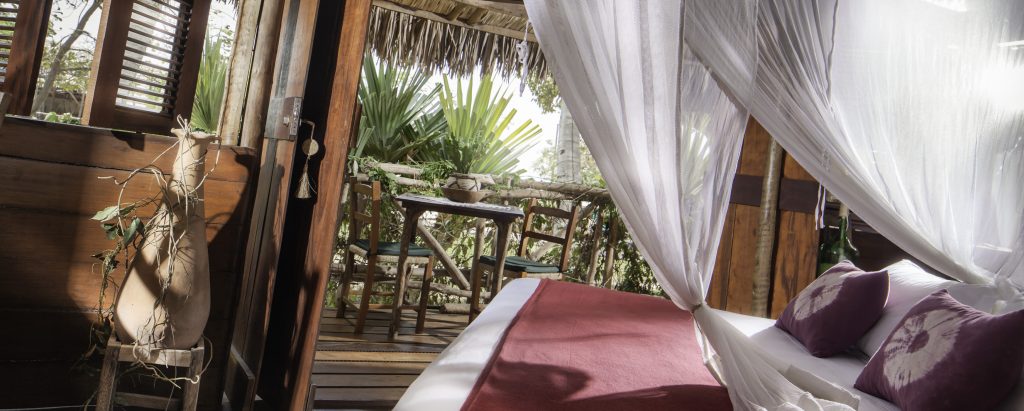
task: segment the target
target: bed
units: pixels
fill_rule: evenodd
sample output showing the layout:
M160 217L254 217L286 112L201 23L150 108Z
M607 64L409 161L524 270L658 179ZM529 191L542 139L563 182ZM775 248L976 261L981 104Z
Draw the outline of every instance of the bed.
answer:
M396 410L460 410L474 390L475 385L498 348L503 336L521 309L530 299L540 283L538 279L519 279L511 282L501 291L482 313L410 386L397 405ZM860 410L877 411L897 411L896 407L888 402L852 389L853 383L867 359L865 355L851 355L822 359L811 356L795 339L773 326L773 320L721 312L730 322L768 351L777 354L791 364L843 387L861 397Z
M529 303L542 282L536 279L518 279L509 283L466 330L414 381L397 404L396 410L459 410L475 392L479 381L499 349L506 332ZM854 349L850 353L826 358L813 357L794 337L774 326L774 320L718 311L729 322L764 350L799 371L835 385L859 398L859 411L898 411L897 407L889 402L854 389L854 383L869 357ZM975 286L943 284L935 283L931 287L948 287L962 300L987 310L993 301L983 298L986 290ZM894 265L888 268L893 273L891 294L907 294L906 287L921 288L920 292L928 292L929 286L914 283L902 284L907 281L906 266ZM1020 404L1024 404L1024 387L1022 383L998 410L1003 411L1020 409ZM892 328L893 318L903 317L897 306L875 326ZM586 304L596 304L592 300L579 307L584 313L590 309ZM897 295L890 295L892 304L898 303ZM694 368L704 368L701 363L689 365ZM1015 305L1005 310L1014 310L1022 308ZM911 271L920 271L915 265ZM574 285L582 290L586 286Z

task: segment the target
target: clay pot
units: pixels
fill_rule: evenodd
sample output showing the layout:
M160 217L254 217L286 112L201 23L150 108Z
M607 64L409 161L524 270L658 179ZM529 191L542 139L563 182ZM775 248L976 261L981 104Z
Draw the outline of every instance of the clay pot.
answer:
M167 196L145 228L144 242L133 261L115 303L114 322L116 334L123 343L137 343L148 348L188 349L194 346L202 336L210 311L210 281L203 188L199 184L205 173L205 158L209 143L215 139L213 135L195 132L187 134L182 129L171 130L180 139ZM168 252L171 239L177 239L176 252Z
M480 183L477 178L478 177L468 174L456 173L452 173L447 181L445 186L449 188L455 188L468 191L475 191L480 189Z

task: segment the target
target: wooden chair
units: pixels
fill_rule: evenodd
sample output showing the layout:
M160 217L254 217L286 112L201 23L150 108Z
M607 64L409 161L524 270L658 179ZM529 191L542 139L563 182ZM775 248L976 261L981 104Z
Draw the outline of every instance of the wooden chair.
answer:
M560 280L568 265L575 228L579 218L579 204L574 205L570 211L547 207L537 206L537 199L531 199L524 211L524 220L520 243L516 255L506 257L504 268L504 276L516 278L546 278ZM560 260L557 266L534 261L525 257L531 238L542 241L552 242L562 247ZM532 227L535 214L567 220L565 234L560 237L534 231ZM495 256L487 255L480 257L475 270L488 270L493 274L496 261ZM491 278L491 285L492 294L501 289L503 279ZM477 275L483 273L473 273Z
M432 250L410 243L405 267L396 267L397 275L409 275L411 265L424 265L424 270L420 298L418 306L408 305L403 296L373 291L374 284L383 280L394 280L398 278L387 274L377 272L378 266L384 264L397 265L400 252L400 243L380 241L381 202L381 184L375 181L370 184L362 184L352 177L351 184L349 246L347 252L346 267L342 274L337 296L337 317L344 317L348 306L357 306L348 299L352 280L362 281L364 285L358 311L355 333L361 333L364 328L368 311L371 307L370 300L373 295L392 295L392 304L402 304L403 309L410 308L418 311L416 327L416 333L422 333L427 309L429 287L432 279L435 258ZM366 261L366 269L364 273L355 273L355 259L356 255ZM358 237L365 225L369 232L369 237L364 239ZM375 305L375 308L389 308L393 305Z

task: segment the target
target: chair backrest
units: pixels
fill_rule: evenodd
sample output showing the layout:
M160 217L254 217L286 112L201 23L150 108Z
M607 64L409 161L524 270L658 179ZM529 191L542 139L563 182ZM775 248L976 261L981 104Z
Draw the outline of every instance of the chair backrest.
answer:
M359 235L364 227L369 227L369 254L376 254L380 235L381 203L381 185L379 181L373 181L369 184L359 182L356 177L351 177L350 182L351 191L350 208L350 217L349 244L353 244L359 239Z
M517 255L523 257L529 247L528 240L533 239L555 243L562 247L559 269L564 272L568 266L575 228L579 218L579 204L574 204L570 211L537 205L537 199L531 199L526 207L520 244ZM566 220L564 236L560 237L539 232L533 230L533 217L537 214Z

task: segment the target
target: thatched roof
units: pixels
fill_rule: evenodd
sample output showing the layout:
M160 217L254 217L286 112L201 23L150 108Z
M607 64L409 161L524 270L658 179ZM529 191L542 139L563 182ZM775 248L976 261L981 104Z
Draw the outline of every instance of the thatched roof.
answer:
M461 75L472 73L479 65L486 72L491 72L504 77L519 76L522 70L516 47L524 38L527 22L526 13L521 1L509 0L374 0L368 31L368 47L384 60L405 65L415 65L422 69ZM529 69L530 74L541 74L548 70L531 26L527 38L530 50Z

